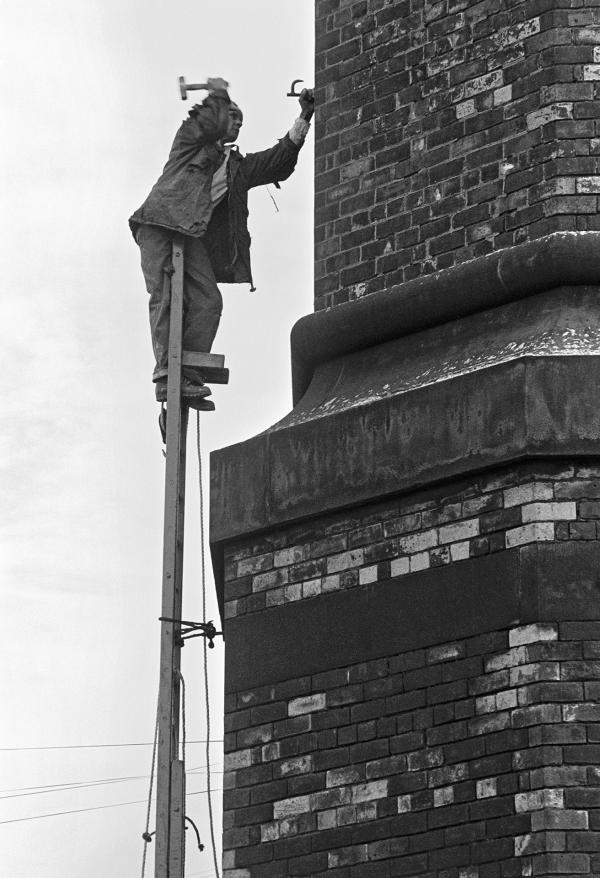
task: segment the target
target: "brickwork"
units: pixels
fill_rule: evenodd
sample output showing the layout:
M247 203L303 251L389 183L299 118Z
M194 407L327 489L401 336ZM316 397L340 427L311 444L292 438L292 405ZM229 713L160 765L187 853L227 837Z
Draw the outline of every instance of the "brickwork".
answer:
M261 539L247 539L231 545L226 551L225 590L225 615L227 619L277 606L404 575L536 542L600 539L600 468L556 464L545 468L524 465L456 487L397 498L360 510L320 519L317 525L297 525L274 532Z
M600 473L595 427L581 413L597 412L597 400L579 391L593 357L567 357L577 325L586 333L594 322L591 309L576 318L563 297L548 320L558 338L548 370L523 377L517 368L477 382L478 356L488 356L496 326L474 346L470 320L481 300L472 292L489 277L480 260L469 282L452 291L457 312L436 308L444 293L441 284L400 297L417 310L422 301L430 323L397 318L384 346L377 335L388 312L377 313L377 299L316 318L300 349L352 327L348 312L368 321L368 333L322 359L309 392L310 405L321 406L313 433L310 418L289 419L286 431L236 446L212 476L220 507L213 547L223 596L226 669L223 878L543 878L600 876ZM600 0L316 0L316 310L355 300L493 251L558 231L600 231ZM414 367L419 398L411 405L398 382L410 380L410 333L463 318L463 332L452 335L453 350L417 336L413 349L432 357ZM530 352L507 317L509 299L493 300L511 361ZM426 379L455 361L457 391L448 404L442 386ZM416 460L435 424L442 424L426 468ZM412 467L409 483L398 483L397 448ZM231 482L247 504L229 519ZM344 419L335 411L339 380ZM289 462L304 459L301 478ZM548 290L559 284L550 272Z
M232 694L227 697L224 814L224 878L281 878L285 876L348 878L419 876L430 878L509 878L513 876L600 875L600 622L562 622L515 627L461 640Z
M595 0L341 0L316 0L317 40L316 75L318 111L316 138L316 274L315 306L317 310L369 294L491 251L556 231L600 229L598 202L600 186L600 8Z

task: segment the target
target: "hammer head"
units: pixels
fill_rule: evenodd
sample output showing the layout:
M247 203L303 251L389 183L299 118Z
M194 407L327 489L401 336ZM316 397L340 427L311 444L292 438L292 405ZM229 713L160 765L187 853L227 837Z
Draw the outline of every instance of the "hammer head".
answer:
M180 95L182 100L187 100L187 92L195 90L206 90L210 91L219 88L228 88L229 83L223 79L219 78L209 78L206 82L200 83L186 83L185 78L181 75L178 79Z

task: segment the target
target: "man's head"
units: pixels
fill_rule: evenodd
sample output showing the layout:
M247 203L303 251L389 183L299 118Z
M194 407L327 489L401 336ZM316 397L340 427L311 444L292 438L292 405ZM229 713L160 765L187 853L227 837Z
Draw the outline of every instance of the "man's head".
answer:
M227 133L223 140L226 143L233 143L237 138L243 122L243 114L238 105L233 102L231 102L229 109L229 125Z

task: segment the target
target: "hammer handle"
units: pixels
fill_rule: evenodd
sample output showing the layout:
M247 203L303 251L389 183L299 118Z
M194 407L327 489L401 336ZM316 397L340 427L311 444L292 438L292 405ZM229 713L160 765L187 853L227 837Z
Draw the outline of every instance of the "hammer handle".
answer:
M183 76L180 76L178 81L179 83L180 94L182 100L187 100L187 92L191 90L209 89L208 83L192 83L188 84Z

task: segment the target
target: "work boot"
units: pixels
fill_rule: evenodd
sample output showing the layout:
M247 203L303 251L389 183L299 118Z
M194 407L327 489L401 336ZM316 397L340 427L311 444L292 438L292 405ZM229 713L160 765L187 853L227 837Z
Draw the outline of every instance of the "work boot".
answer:
M181 389L182 397L187 398L203 398L211 395L212 392L210 388L201 382L192 381L185 377L182 377Z
M213 401L197 397L187 397L182 401L190 408L200 411L215 411L215 405Z
M201 399L210 395L212 392L210 388L203 384L193 382L182 376L181 387L181 397L188 399ZM156 385L155 391L156 395L156 400L164 403L167 399L167 376L159 378L155 383Z

